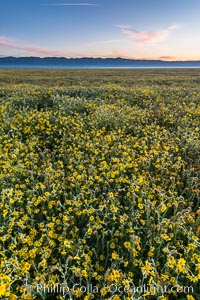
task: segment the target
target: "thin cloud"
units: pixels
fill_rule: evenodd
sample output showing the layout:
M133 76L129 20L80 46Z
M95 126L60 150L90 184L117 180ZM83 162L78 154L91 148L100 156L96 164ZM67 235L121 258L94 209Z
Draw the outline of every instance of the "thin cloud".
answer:
M45 4L43 5L50 6L99 6L98 4L94 3L86 3L88 2L84 3L84 2L82 3L59 3Z
M14 41L11 39L5 36L0 36L0 46L8 47L12 47L14 45Z
M20 50L19 55L16 56L22 56L26 55L30 56L34 55L42 57L46 57L50 56L59 57L87 57L94 56L98 57L103 55L97 55L97 53L89 52L89 54L87 50L86 54L83 50L83 52L78 52L68 49L60 49L54 50L43 47L32 45L20 43L20 42L5 36L0 36L0 48L3 47L11 49Z
M32 53L43 56L52 56L50 55L57 56L66 56L70 54L66 52L68 51L58 50L53 50L46 48L32 45L22 44L19 43L12 39L5 36L0 36L0 46L9 48L21 50L25 51L29 53Z
M89 43L87 43L87 45L106 44L110 44L119 43L126 42L126 39L111 39L109 40L101 40L93 41Z
M166 60L176 60L176 57L174 56L161 56L157 59Z
M123 33L128 36L129 39L133 42L139 44L150 44L157 43L163 41L164 41L168 38L172 31L176 29L178 25L174 24L165 29L161 30L149 31L141 31L134 29L129 26L125 25L118 25L117 27L121 29L122 33Z

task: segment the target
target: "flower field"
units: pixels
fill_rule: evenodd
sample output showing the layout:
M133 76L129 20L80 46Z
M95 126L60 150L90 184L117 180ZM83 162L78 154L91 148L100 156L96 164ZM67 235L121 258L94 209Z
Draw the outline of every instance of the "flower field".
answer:
M82 299L105 299L196 300L200 299L200 116L200 70L29 70L0 70L0 270L0 299Z

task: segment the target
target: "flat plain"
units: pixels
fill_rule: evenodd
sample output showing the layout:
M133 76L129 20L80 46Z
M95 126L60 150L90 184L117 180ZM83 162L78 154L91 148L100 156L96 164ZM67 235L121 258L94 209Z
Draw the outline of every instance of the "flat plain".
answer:
M188 300L199 299L200 263L200 79L200 70L196 69L80 70L19 70L0 70L0 241L0 299L113 299Z

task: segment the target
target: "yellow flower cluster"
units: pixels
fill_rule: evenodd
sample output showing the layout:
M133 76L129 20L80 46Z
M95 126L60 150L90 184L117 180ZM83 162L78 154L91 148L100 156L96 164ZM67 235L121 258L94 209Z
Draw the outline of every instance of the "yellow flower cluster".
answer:
M135 71L131 70L83 71L36 71L20 71L21 81L27 81L18 84L13 72L1 71L0 112L0 299L120 299L199 299L200 263L200 104L199 80L200 76L199 71L153 71ZM136 287L149 286L148 290ZM163 293L164 286L168 286L168 290ZM11 80L9 74L13 75L14 84Z

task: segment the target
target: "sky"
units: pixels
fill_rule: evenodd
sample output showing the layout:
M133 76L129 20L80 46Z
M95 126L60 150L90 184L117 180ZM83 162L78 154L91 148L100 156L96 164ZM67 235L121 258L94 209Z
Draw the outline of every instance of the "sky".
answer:
M137 59L185 60L200 60L200 0L0 0L0 56L15 56L20 57L27 56L50 57L48 56L65 57L117 57Z

